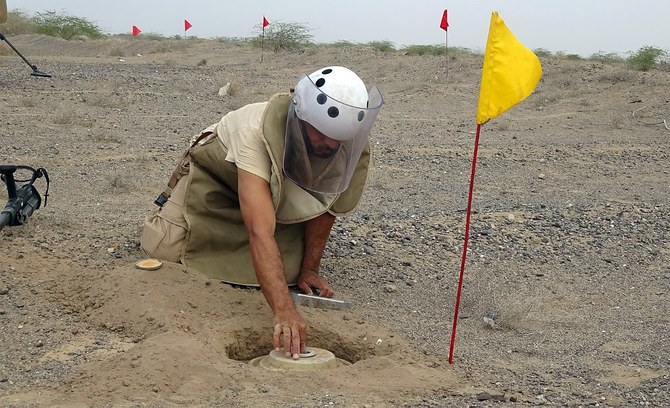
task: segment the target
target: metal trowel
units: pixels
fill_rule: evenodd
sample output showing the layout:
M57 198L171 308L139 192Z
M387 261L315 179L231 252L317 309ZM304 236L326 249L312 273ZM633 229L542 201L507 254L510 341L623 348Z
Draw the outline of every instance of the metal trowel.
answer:
M352 304L346 301L333 298L329 298L313 295L308 295L296 292L291 292L292 297L296 305L305 306L323 309L340 310L352 308Z

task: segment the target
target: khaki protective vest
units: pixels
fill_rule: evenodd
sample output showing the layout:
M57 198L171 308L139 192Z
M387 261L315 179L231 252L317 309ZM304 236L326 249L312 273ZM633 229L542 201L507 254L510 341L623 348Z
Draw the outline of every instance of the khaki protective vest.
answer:
M241 215L237 190L237 166L225 160L226 152L222 143L214 138L203 144L190 148L191 162L187 182L184 211L188 229L181 257L182 263L216 279L234 284L258 286L248 243L248 235ZM339 195L330 195L309 193L284 177L282 172L286 118L292 94L277 94L270 99L265 109L261 123L264 142L272 163L270 185L277 221L275 237L283 259L286 282L290 285L297 284L303 257L305 222L322 214L327 211L336 216L346 215L354 211L360 201L366 181L370 157L369 142L365 147L348 189Z

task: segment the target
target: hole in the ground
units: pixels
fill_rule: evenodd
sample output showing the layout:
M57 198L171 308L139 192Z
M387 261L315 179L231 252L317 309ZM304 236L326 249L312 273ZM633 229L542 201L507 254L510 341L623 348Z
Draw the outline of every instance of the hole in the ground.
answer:
M333 353L337 358L353 364L359 361L380 354L362 341L349 341L344 339L335 333L317 329L311 327L308 334L308 347L314 347L327 350ZM271 329L261 330L257 328L246 328L234 332L232 336L234 340L227 346L227 353L229 358L238 361L248 362L253 359L260 356L267 355L272 349L272 334Z

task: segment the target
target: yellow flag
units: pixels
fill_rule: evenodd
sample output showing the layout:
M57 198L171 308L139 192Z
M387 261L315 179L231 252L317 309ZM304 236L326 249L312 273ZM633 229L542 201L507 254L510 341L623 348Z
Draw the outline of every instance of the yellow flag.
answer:
M492 15L483 65L477 116L477 124L483 124L501 114L530 95L537 84L542 74L542 69L539 59L533 52L518 41L507 27L496 11Z

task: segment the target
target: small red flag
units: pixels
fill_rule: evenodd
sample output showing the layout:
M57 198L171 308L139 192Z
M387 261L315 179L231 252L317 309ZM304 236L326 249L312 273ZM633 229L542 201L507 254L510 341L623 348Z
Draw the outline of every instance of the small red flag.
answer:
M448 25L449 27L447 16L448 16L447 11L447 9L445 9L443 13L442 19L440 24L440 28L446 31L447 31Z
M264 15L263 17L262 26L263 29L270 24L267 19L266 19Z
M185 19L184 22L184 31L186 31L192 27L192 25L189 21Z
M138 27L133 25L132 28L132 35L135 36L136 36L141 33L141 31Z

